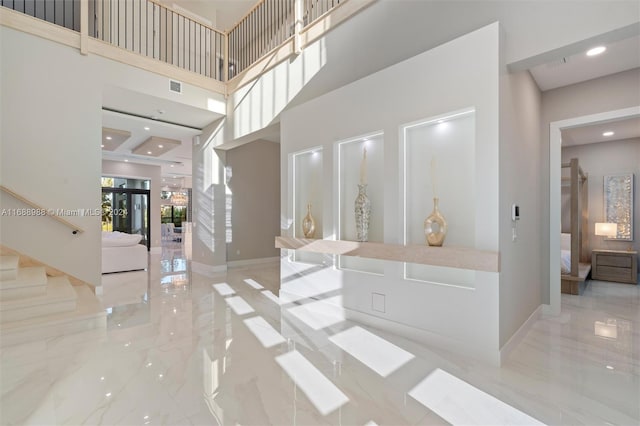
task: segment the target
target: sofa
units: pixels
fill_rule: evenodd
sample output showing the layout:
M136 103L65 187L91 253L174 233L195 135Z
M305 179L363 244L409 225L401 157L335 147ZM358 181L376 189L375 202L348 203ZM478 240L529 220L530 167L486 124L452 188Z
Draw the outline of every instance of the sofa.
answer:
M147 269L148 263L148 252L147 247L141 244L142 235L134 234L129 234L115 231L111 232L102 231L102 273L122 272Z

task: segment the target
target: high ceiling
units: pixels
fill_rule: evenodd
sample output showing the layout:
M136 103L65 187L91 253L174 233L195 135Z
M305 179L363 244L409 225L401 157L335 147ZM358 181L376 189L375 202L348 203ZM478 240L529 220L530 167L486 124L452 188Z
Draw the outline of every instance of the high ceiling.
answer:
M505 57L508 63L517 65L522 69L529 69L542 91L583 81L640 66L640 42L637 25L625 27L625 31L614 31L609 22L621 22L620 16L629 15L629 5L635 3L612 0L610 7L598 2L564 1L486 1L380 0L328 34L324 42L326 49L326 64L290 103L289 107L295 106L495 21L500 21L505 37ZM144 95L123 92L116 88L105 95L105 107L201 129L221 115ZM170 6L182 8L211 21L219 28L228 29L254 5L255 1L235 0L162 0ZM105 127L130 131L135 136L132 128L141 124L121 119L118 124L112 123L113 118L105 113ZM587 58L585 54L586 49L597 43L605 43L609 49L600 56ZM183 151L172 150L165 154L167 160L180 153L176 161L190 160L191 148ZM124 143L116 153L123 154L134 146ZM259 137L272 140L278 140L278 133ZM604 12L612 16L618 14L617 18L599 19ZM164 167L162 176L169 177L173 172ZM582 25L589 30L570 31ZM191 164L183 173L191 175ZM585 39L575 38L583 34L592 37ZM172 138L167 134L157 133L156 136ZM189 133L187 138L189 143L193 133Z

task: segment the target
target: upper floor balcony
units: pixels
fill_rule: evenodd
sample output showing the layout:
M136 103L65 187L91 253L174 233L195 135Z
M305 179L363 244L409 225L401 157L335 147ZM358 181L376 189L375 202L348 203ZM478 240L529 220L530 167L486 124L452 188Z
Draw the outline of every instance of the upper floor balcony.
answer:
M84 54L96 54L227 95L285 59L297 53L374 0L262 0L253 6L241 20L228 31L220 31L186 13L151 0L0 0L0 24L77 48Z

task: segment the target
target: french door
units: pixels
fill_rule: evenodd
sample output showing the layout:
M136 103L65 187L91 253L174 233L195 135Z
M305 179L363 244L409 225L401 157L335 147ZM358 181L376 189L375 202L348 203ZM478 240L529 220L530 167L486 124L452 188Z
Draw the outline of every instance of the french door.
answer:
M150 248L151 237L150 232L150 191L141 189L107 188L102 188L102 216L103 230L124 232L130 234L137 234L142 235L142 239L140 243Z

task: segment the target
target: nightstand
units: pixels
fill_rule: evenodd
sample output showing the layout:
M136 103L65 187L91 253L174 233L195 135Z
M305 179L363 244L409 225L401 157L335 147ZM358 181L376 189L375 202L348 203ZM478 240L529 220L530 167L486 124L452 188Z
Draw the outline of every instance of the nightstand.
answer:
M601 250L592 250L592 279L597 280L611 281L634 284L637 284L637 251Z

